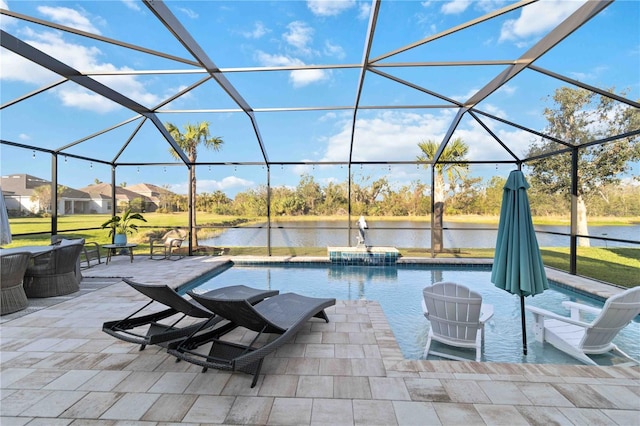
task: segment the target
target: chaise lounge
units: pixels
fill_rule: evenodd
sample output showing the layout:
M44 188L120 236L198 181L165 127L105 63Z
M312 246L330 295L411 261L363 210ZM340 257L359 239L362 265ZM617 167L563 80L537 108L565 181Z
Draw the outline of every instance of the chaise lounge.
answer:
M335 305L335 298L312 298L293 293L280 294L253 305L244 300L233 300L217 298L211 294L201 295L188 292L195 300L214 313L230 321L233 325L243 327L258 333L248 345L221 340L216 333L206 333L195 335L169 345L168 352L178 358L203 367L203 372L210 368L232 371L242 371L253 375L252 388L256 385L264 358L289 341L308 320L315 317L329 322L325 308ZM258 339L266 333L272 333L278 335L275 339L269 341L262 346L255 346ZM208 354L197 352L197 348L211 342L211 347Z
M224 320L195 301L184 298L173 289L166 285L141 284L127 279L122 279L125 283L151 299L148 303L124 319L104 322L102 330L106 333L121 340L141 345L140 350L144 349L147 345L165 345L169 342L179 339L183 339L195 332L210 330ZM251 304L278 294L278 290L260 290L241 285L237 285L214 290L207 294L222 298L241 299ZM167 309L137 316L154 303L162 305ZM215 329L217 334L223 334L236 327L227 326ZM182 326L181 322L190 318L203 319L199 321ZM159 322L170 318L166 323Z

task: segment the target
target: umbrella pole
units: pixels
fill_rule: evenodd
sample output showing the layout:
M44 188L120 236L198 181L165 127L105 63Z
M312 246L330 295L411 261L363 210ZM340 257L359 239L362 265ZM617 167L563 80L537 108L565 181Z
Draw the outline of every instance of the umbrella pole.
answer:
M523 354L527 356L527 343L526 330L525 309L525 305L524 296L520 294L521 316L522 329L523 349Z

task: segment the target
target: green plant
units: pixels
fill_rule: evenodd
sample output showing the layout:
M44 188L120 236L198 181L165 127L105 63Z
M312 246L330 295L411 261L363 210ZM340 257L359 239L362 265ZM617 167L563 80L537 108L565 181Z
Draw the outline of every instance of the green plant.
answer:
M101 225L102 229L110 228L109 233L110 237L115 234L121 234L130 235L138 231L138 225L131 221L138 220L145 222L148 221L139 213L132 213L129 207L122 216L114 216L112 217Z

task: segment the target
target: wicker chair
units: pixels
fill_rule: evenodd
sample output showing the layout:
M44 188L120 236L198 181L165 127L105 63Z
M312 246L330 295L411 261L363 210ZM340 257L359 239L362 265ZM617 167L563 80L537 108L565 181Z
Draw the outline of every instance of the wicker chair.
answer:
M170 259L168 260L178 260L183 258L184 256L179 250L186 237L185 232L178 229L176 229L166 233L162 238L150 238L150 259L155 260ZM175 259L171 258L175 256Z
M28 306L28 301L23 286L23 279L31 257L30 252L19 252L2 256L0 263L0 273L1 303L0 314L3 315L15 312L24 309Z
M86 268L91 268L91 261L96 260L98 265L102 263L101 259L100 248L97 242L92 242L84 241L84 247L78 262L77 269L78 273L80 271L82 262L86 262ZM51 235L51 244L56 245L60 244L64 240L69 240L73 241L82 238L78 236L66 235Z
M34 298L50 297L64 295L79 291L79 284L82 278L77 270L78 260L84 246L84 240L74 240L73 243L58 246L49 252L34 258L34 262L27 268L24 281L24 287L27 297Z

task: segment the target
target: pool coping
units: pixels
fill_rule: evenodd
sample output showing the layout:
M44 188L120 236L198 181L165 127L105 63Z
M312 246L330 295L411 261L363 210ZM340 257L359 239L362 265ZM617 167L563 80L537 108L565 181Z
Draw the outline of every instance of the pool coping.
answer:
M602 301L625 290L624 288L611 284L580 276L572 275L564 271L545 266L546 277L560 287L571 290L583 295ZM254 265L285 264L323 264L330 265L331 263L328 257L320 256L229 256L227 260L239 265L247 264ZM431 258L403 257L398 259L397 266L401 267L411 265L472 266L489 266L493 265L493 259L485 258Z

